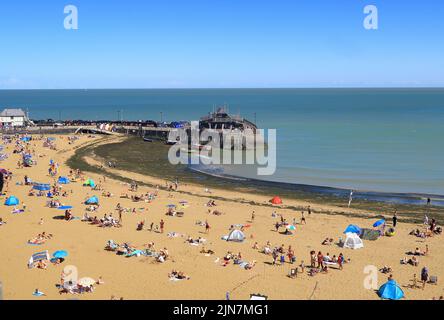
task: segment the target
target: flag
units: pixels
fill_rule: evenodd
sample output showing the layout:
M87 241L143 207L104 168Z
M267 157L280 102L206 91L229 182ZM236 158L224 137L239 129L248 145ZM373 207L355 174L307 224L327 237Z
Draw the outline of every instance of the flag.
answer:
M348 207L350 207L353 199L352 196L353 198L353 190L351 190L350 193Z

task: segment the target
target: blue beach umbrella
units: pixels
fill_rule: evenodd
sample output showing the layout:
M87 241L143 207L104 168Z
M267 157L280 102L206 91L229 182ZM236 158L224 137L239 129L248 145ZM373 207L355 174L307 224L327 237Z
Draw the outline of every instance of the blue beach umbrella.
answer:
M377 221L373 224L373 227L377 227L385 223L385 221L386 220L382 219Z
M55 252L54 251L53 256L55 258L64 258L68 256L68 252L64 250L59 250Z
M378 295L383 299L395 300L399 300L403 298L404 294L403 290L399 287L395 280L389 280L389 281L380 287L378 291Z
M173 204L169 204L168 203L167 208L174 208L177 206Z
M72 206L61 206L56 209L61 210L66 210L71 209L74 207Z
M352 225L350 225L345 229L344 234L349 233L355 233L359 235L361 233L361 229L358 226L354 225L350 224Z

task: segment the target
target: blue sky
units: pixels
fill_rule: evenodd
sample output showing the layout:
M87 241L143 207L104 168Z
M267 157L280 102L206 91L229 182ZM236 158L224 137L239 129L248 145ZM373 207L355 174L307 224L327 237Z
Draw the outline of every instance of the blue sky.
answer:
M444 2L436 0L188 0L110 0L106 1L92 0L22 1L0 1L0 89L116 88L297 87L355 87L444 86ZM379 29L370 31L363 28L363 8L370 4L377 5L379 12ZM79 30L64 30L64 5L75 4L79 11Z

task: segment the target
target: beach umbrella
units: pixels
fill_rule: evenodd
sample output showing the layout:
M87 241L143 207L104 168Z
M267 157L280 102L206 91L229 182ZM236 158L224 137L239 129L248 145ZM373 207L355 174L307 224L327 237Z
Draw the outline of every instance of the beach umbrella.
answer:
M179 202L181 204L186 204L189 202L184 200Z
M56 209L61 210L66 210L71 209L74 207L72 206L61 206Z
M373 224L373 227L377 227L385 223L385 221L386 220L382 219L377 221Z
M55 252L54 251L53 256L55 258L64 258L68 256L68 252L64 250L59 250Z
M286 229L292 231L296 230L296 227L293 225L289 225L285 228L288 228Z
M85 287L90 286L95 284L96 282L95 280L89 277L83 277L85 278L81 278L78 282L78 284Z
M352 224L348 226L343 233L345 234L350 233L355 233L359 235L361 233L361 229L357 226Z
M49 184L42 184L38 183L34 185L33 188L35 190L43 191L47 191L51 189Z
M4 204L7 206L14 206L20 204L19 199L14 196L11 196L7 198Z
M172 204L169 204L165 207L170 208L176 208L176 205Z
M0 168L0 172L4 174L9 174L11 173L7 170L3 168L1 170Z
M399 300L403 298L404 294L403 290L399 287L395 280L389 280L389 281L380 287L378 291L378 295L383 299L395 300Z

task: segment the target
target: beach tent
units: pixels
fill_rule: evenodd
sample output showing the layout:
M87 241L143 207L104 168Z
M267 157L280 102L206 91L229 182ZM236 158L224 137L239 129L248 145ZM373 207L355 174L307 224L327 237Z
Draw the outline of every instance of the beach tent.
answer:
M378 295L383 299L395 300L399 300L403 298L404 294L403 290L399 287L395 280L389 280L389 281L381 286L378 291Z
M36 190L43 191L47 191L51 189L49 184L37 183L35 185L34 183L33 189Z
M14 206L19 204L19 199L14 196L11 196L7 198L4 204L8 206Z
M99 201L98 197L94 196L91 197L87 200L86 200L85 204L99 204Z
M95 183L92 179L88 179L85 183L84 186L89 186L93 188L95 187Z
M68 177L62 176L60 178L59 176L58 183L59 184L66 184L70 183L70 181Z
M283 203L280 197L276 196L274 197L269 201L273 204L281 204Z
M233 230L229 235L228 234L227 241L239 242L243 242L245 240L245 236L243 232L239 230L235 229L237 230Z
M360 228L357 226L352 224L348 226L343 233L345 234L350 233L354 233L359 235L361 232L361 228Z
M347 233L346 236L346 238L343 246L344 248L357 249L362 248L364 247L362 239L355 233Z

